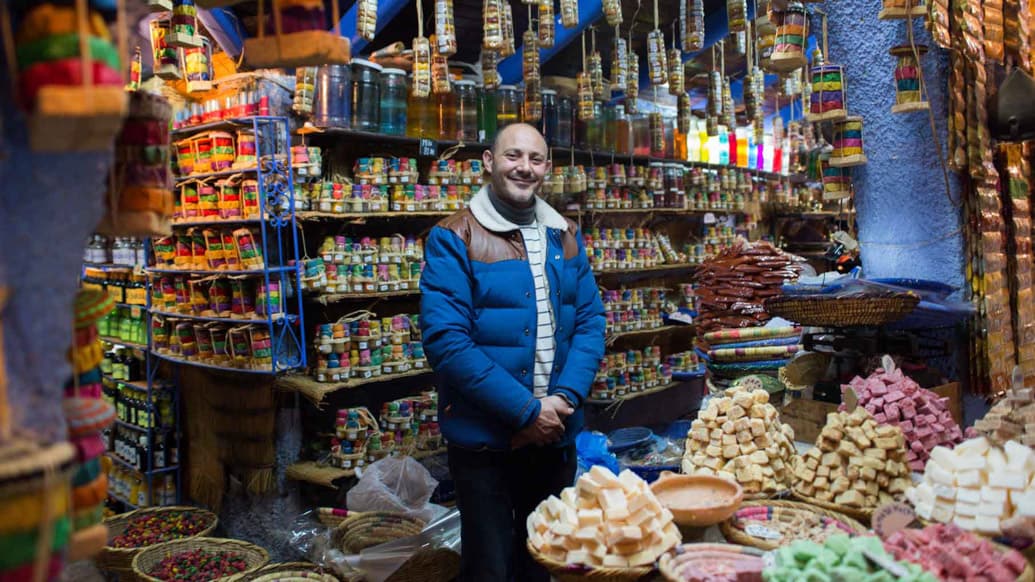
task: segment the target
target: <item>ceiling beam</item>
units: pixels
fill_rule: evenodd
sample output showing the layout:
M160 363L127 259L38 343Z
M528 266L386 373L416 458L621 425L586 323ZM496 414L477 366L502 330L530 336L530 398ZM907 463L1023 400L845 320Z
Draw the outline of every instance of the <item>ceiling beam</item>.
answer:
M576 27L570 29L563 27L559 14L555 15L555 38L554 47L547 49L540 49L540 62L545 63L558 54L569 44L578 38L583 31L603 16L602 0L579 0L579 20ZM515 54L501 61L497 67L503 84L514 84L522 79L522 47L518 46ZM521 35L515 34L516 39L520 39Z
M353 55L359 54L370 42L360 37L357 32L357 18L359 1L357 0L346 12L342 17L339 23L340 32L341 36L349 38ZM388 24L408 5L414 5L406 0L380 0L378 3L375 33L379 32Z
M242 52L243 43L239 21L235 15L227 9L218 7L210 9L198 9L198 18L209 32L217 44L229 55L236 57Z

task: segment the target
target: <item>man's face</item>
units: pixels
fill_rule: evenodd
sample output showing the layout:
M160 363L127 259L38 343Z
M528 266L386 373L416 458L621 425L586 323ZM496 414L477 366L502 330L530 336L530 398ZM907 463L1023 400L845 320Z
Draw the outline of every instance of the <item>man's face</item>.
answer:
M545 176L551 169L551 163L548 159L546 142L539 132L531 126L520 124L515 124L506 127L500 135L495 148L484 152L483 159L486 169L490 172L493 191L503 200L517 207L526 207L534 203L534 197L539 190Z

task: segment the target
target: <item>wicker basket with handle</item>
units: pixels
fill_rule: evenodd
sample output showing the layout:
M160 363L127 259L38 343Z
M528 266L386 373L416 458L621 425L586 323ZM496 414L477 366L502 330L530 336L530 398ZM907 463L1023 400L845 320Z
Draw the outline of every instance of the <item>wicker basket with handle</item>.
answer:
M214 513L200 508L188 506L168 506L164 507L142 508L109 518L104 522L109 531L109 542L95 558L95 562L98 568L116 574L129 574L132 570L132 563L135 556L148 546L128 548L117 548L110 545L112 539L123 533L130 523L139 518L144 517L179 512L188 513L200 516L208 525L199 532L188 537L206 536L214 530L218 523L218 518Z
M236 554L245 561L246 566L243 572L217 579L222 582L238 581L267 564L269 557L268 552L263 548L247 542L232 539L199 537L195 537L157 544L143 550L137 554L132 563L132 571L138 580L145 582L164 582L159 578L150 575L165 558L184 552L202 550L214 553L229 552Z

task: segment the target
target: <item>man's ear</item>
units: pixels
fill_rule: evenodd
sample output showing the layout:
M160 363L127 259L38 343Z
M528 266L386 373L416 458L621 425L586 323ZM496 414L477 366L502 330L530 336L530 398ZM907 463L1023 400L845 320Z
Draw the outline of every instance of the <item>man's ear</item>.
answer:
M493 150L487 149L481 153L481 162L485 167L485 172L493 173Z

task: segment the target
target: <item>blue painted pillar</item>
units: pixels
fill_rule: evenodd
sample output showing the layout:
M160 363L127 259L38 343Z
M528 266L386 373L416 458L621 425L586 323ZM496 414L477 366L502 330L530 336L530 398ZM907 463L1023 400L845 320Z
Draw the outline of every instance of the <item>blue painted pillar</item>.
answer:
M579 20L577 26L571 29L565 28L561 23L560 14L555 14L555 39L554 46L549 49L541 49L540 53L541 63L547 62L569 44L578 38L583 31L603 16L602 0L579 0ZM520 81L522 74L522 47L518 45L515 54L502 60L497 67L503 84L512 84ZM522 34L515 30L516 37L519 41Z
M341 35L350 39L352 54L355 55L362 51L370 42L358 36L357 29L358 2L354 2L342 17L339 24ZM379 0L378 5L375 31L379 32L405 7L412 4L404 0ZM425 32L428 32L427 25Z
M840 3L829 14L829 60L845 66L848 91L847 100L849 113L864 117L863 139L868 165L852 169L856 193L858 231L864 268L869 277L919 277L962 287L964 280L960 213L947 198L941 165L937 159L927 111L892 115L895 59L888 52L892 46L907 42L907 21L881 21L877 19L877 7L868 3ZM922 18L913 23L915 41L932 49L921 61L942 151L945 152L947 110L946 85L948 58L946 51L936 48L922 25ZM958 182L950 175L954 199L959 199Z

